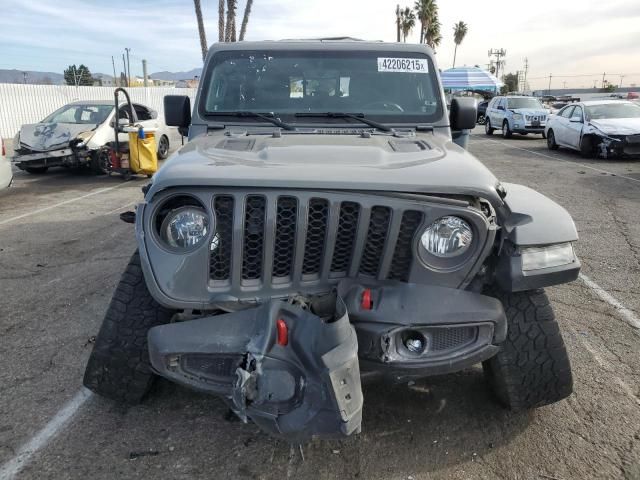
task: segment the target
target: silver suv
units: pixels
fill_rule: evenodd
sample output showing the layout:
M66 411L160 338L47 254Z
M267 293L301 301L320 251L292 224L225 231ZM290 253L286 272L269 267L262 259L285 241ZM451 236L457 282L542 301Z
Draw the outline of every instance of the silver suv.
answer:
M518 133L524 135L531 133L540 134L544 137L544 130L548 116L548 112L538 100L532 97L522 96L497 96L492 99L487 108L486 114L485 131L486 135L492 135L496 129L501 129L504 138L510 138L513 133Z

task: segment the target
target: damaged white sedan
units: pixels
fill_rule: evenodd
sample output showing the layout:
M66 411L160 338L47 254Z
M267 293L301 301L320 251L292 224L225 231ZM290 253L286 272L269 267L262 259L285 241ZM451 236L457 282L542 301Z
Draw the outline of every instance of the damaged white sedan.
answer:
M78 101L66 105L45 118L41 123L23 125L14 139L15 151L12 161L17 167L30 173L44 173L51 167L57 166L72 167L89 167L97 173L104 173L98 154L101 148L114 140L113 124L115 113L113 101ZM155 111L143 105L134 103L132 112L122 104L118 110L119 121L125 120L155 131L159 158L164 159L169 155L169 138L166 126L159 120ZM128 141L128 134L120 133L118 139L122 142ZM133 119L128 118L133 115Z
M623 157L640 157L640 106L632 102L617 100L598 100L581 102L569 105L561 109L557 114L550 117L545 129L547 140L547 145L550 150L556 150L560 146L570 148L578 151L585 157L597 156L602 158Z

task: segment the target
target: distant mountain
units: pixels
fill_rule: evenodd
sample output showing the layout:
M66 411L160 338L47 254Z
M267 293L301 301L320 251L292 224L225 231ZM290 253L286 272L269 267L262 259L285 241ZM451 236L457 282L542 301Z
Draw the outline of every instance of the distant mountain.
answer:
M64 79L63 74L50 72L27 71L12 69L0 69L0 83L25 83L25 77L24 73L26 73L26 83L31 84L56 84L54 85L64 84Z
M196 76L200 76L202 72L202 68L195 68L191 70L183 72L172 72L164 71L150 74L149 77L152 79L174 81L192 79Z

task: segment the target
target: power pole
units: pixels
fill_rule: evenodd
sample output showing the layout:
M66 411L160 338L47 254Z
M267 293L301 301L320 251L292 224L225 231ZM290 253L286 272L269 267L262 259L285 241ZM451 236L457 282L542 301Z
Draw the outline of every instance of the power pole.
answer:
M527 57L525 57L524 62L524 72L523 89L523 93L527 88L527 80L528 66L529 66Z
M564 81L563 82L563 89L566 89L566 83L568 82Z
M552 74L549 74L549 80L548 91L548 95L552 95L550 93L551 88L551 84Z
M142 60L143 78L143 83L144 87L147 87L148 85L147 74L147 63L146 59L144 59Z
M602 83L601 88L603 89L605 88L605 84L606 80L605 81L606 73L603 73Z
M495 64L496 70L495 75L499 80L499 72L501 67L503 67L505 62L500 59L506 56L506 50L501 48L499 49L491 49L487 52L489 57L495 56L496 58Z
M618 88L622 88L623 81L623 77L624 79L625 75L620 75L620 82Z
M129 53L131 49L126 47L125 50L126 50L127 64L127 68L128 72L127 76L128 84L129 88L131 85L131 76L129 58Z
M128 84L127 75L127 71L126 66L125 55L124 53L122 54L123 66L125 78L125 82L126 80ZM130 85L126 85L127 87Z
M112 60L113 72L114 84L117 88L118 85L118 82L116 76L115 64L113 54L112 56Z
M23 74L23 83L26 84L27 82L27 76L28 76L27 72L22 72Z

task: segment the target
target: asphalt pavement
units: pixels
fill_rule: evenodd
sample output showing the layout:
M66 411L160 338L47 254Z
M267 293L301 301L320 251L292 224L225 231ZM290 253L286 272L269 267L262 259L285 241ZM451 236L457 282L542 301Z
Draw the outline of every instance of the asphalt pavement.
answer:
M141 189L147 179L125 182L117 176L106 177L52 170L44 176L16 173L13 187L0 195L0 410L0 479L92 478L251 479L554 479L558 480L602 478L640 479L640 331L634 323L640 316L640 161L586 159L565 150L550 152L539 136L487 137L477 128L470 141L470 150L503 181L525 184L556 200L572 214L581 236L576 248L583 263L583 277L571 284L548 289L569 351L575 378L575 393L564 402L519 415L504 410L492 400L479 368L405 385L366 385L363 432L343 441L315 441L298 449L267 437L254 426L231 419L221 401L160 380L144 404L127 408L82 391L82 373L112 292L135 247L133 227L120 221L118 215L142 199Z

